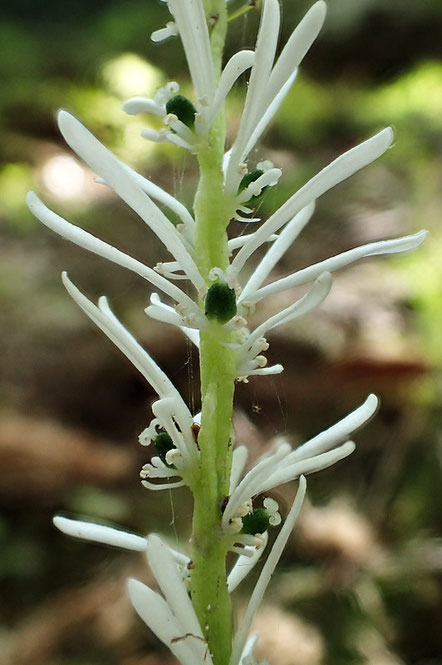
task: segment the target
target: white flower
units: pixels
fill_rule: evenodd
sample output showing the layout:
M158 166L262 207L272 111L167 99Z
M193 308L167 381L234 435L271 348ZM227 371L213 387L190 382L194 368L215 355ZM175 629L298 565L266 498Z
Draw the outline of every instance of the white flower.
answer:
M310 217L306 214L295 223L294 218L300 211L314 203L316 199L327 191L379 157L387 150L393 139L393 131L387 128L370 139L343 154L310 180L276 211L250 238L241 248L234 258L229 269L231 277L237 277L251 255L273 234L293 219L293 233L296 238L298 226L300 231L307 222ZM402 251L415 248L424 240L426 233L421 232L414 236L367 245L350 251L342 262L337 262L338 257L333 257L337 265L330 268L323 263L318 271L312 269L299 284L305 283L312 280L325 270L331 271L349 264L364 256ZM245 285L241 298L255 301L261 299L255 297L250 284ZM285 252L293 241L292 234L287 233L279 248L281 255ZM264 263L260 269L259 286L270 271L266 272L268 264ZM252 275L254 291L256 290L258 280ZM310 207L307 211L314 212Z
M293 503L288 515L278 535L263 567L254 589L241 623L239 630L235 637L234 642L233 649L229 665L238 665L246 655L250 657L254 642L253 642L249 651L245 650L248 635L253 619L274 571L294 526L302 505L306 489L306 481L304 476L299 477L299 487ZM246 661L243 665L248 665Z
M178 467L172 470L160 459L154 458L149 468L145 468L143 485L151 489L167 489L184 485L186 472L198 462L199 453L193 433L194 419L176 388L166 375L122 324L118 320L112 312L105 297L100 297L98 307L85 297L69 279L66 273L62 273L62 280L68 292L75 301L88 316L126 356L159 395L160 399L153 404L152 409L156 418L150 427L151 437L157 426L163 428L171 438L173 445L181 455ZM155 478L162 478L179 477L178 482L155 485L147 480L148 477Z
M330 292L332 281L330 273L324 272L318 278L309 292L290 306L265 321L251 333L246 332L245 337L239 346L237 353L237 365L238 379L244 381L249 376L255 374L275 374L281 372L283 368L280 364L270 367L266 367L266 358L259 354L268 349L269 345L264 335L269 331L280 325L286 324L297 318L306 314L321 304Z
M213 122L233 85L240 75L254 64L254 52L246 50L238 52L228 61L223 70L218 84L216 85L208 27L202 0L167 0L168 7L175 20L152 34L153 41L157 42L174 35L179 35L183 45L196 98L194 106L190 100L185 100L186 106L193 117L186 123L180 113L168 112L166 106L178 92L179 87L174 81L161 89L154 99L138 97L131 98L123 105L123 109L130 114L149 113L162 117L170 129L158 131L144 130L141 135L147 139L159 142L169 142L196 153L202 137L205 141ZM189 105L193 106L193 114ZM185 101L181 96L180 101Z
M235 197L243 172L243 163L276 113L295 80L297 67L316 38L324 22L326 11L326 6L324 1L316 2L292 34L274 66L280 23L280 9L278 0L264 0L262 16L255 51L255 57L238 134L226 161L226 187L229 194Z
M154 576L165 598L135 579L128 579L128 590L130 599L136 611L144 622L184 665L193 665L197 663L211 665L212 659L185 584L169 549L157 535L149 535L146 548L147 558Z
M331 427L305 443L294 451L287 442L278 442L273 451L259 460L255 466L240 481L247 459L247 449L240 445L234 452L232 470L232 480L230 488L230 495L224 510L222 520L223 527L228 533L230 520L236 517L240 508L245 502L282 484L296 479L301 476L321 470L330 466L352 453L356 445L348 439L350 434L364 425L371 419L378 407L378 400L376 396L371 394L362 405Z
M128 580L128 592L134 608L146 624L184 665L211 664L212 660L186 587L186 574L190 561L187 556L170 548L154 533L145 538L113 527L57 516L52 520L59 530L70 536L134 551L145 552L151 569L164 597L135 579ZM230 665L249 665L256 636L246 642L251 623L282 552L294 526L302 504L306 488L305 478L301 477L298 491L289 513L264 565L236 637ZM267 533L262 536L263 547L259 548L247 546L238 558L228 577L228 591L233 592L258 561L267 542Z

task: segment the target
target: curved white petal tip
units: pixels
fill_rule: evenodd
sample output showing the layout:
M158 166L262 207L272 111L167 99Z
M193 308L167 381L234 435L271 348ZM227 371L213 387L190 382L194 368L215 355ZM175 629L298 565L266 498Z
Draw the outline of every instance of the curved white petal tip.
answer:
M391 146L394 140L394 131L392 127L387 127L378 134L377 136L380 143L383 142L385 146L385 150L386 149Z
M35 207L41 202L39 198L34 191L28 191L26 195L25 200L27 205L31 212L34 212Z
M54 526L63 533L72 537L94 542L113 546L134 551L142 552L146 550L147 544L146 538L130 533L118 528L86 521L71 519L56 515L53 519Z
M372 393L367 398L363 406L366 410L368 418L371 418L376 413L379 408L380 404L380 400L376 395Z
M145 585L134 578L127 578L127 587L128 593L132 603L135 605L140 598L140 594L144 592Z
M80 124L78 120L74 116L64 109L60 109L57 113L56 117L59 128L63 135L65 131L69 130L73 124Z
M323 0L319 0L310 8L310 13L315 13L318 22L321 26L324 22L327 12L327 3Z

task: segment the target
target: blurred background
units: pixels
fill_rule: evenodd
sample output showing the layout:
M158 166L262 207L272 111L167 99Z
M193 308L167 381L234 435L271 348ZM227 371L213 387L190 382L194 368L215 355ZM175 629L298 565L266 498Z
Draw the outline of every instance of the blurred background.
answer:
M256 458L276 435L286 434L294 446L337 421L375 391L383 402L377 417L355 437L358 450L345 462L310 478L307 503L257 619L262 656L275 665L434 665L442 663L441 543L440 539L442 253L441 202L442 160L442 6L438 0L330 0L326 28L307 57L294 88L251 161L267 158L283 169L283 178L261 203L263 218L335 156L392 123L397 144L381 159L320 199L313 220L277 268L278 276L362 243L430 229L430 238L415 254L367 260L337 275L330 297L315 313L272 334L269 359L286 365L282 376L257 378L237 387L237 439L248 444ZM137 434L150 422L153 394L136 372L75 306L59 283L62 269L92 298L107 294L113 308L173 379L191 405L198 409L198 373L195 354L176 330L157 325L142 313L149 299L144 281L63 241L40 225L24 207L25 193L33 187L56 212L152 265L166 255L159 243L127 207L101 185L61 141L53 116L60 106L73 112L115 153L191 207L197 175L194 158L170 146L151 145L138 136L151 119L128 117L121 110L122 101L135 94L151 96L168 80L179 80L185 93L189 90L184 58L178 40L154 47L148 35L170 19L164 4L152 0L35 2L3 0L0 21L1 58L0 231L1 362L0 375L0 664L5 665L155 665L173 660L135 615L126 598L125 578L132 574L149 583L150 574L140 556L71 540L54 531L50 518L56 511L128 526L139 533L155 530L184 547L189 535L191 500L186 490L150 494L138 483L138 471L149 453L137 444ZM253 46L259 14L254 9L232 23L227 53ZM310 4L304 0L283 0L282 43ZM242 80L230 97L228 114L231 137L237 126L246 83ZM296 488L288 486L274 494L284 511ZM252 579L236 592L237 609L245 602ZM256 321L278 309L271 301L257 310ZM298 295L303 291L279 295L278 306Z

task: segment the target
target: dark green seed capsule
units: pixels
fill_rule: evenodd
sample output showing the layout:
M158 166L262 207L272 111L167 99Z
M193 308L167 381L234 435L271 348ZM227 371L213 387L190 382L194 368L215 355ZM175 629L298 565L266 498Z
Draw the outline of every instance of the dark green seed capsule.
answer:
M236 297L234 289L229 288L224 282L215 282L208 290L205 301L205 313L208 319L216 319L219 323L223 324L230 320L237 312Z
M181 95L176 95L169 100L166 104L166 112L169 114L173 114L188 127L193 130L195 125L195 120L196 110L192 103L185 97Z
M174 466L167 463L166 458L166 453L175 448L171 436L166 432L159 432L153 441L153 444L157 452L160 459L170 468L175 468Z
M264 508L256 508L252 513L248 514L242 518L243 527L241 532L247 534L255 535L264 533L269 527L269 518L267 510Z

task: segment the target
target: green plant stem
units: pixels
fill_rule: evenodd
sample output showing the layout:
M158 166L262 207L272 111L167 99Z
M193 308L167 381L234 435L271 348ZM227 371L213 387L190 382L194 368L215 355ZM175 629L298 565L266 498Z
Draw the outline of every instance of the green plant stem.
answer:
M191 578L192 601L208 641L215 665L227 665L230 655L232 639L232 623L230 599L227 589L225 564L227 547L220 526L222 501L228 494L231 463L231 435L235 370L235 353L231 347L232 333L214 321L200 334L200 355L202 418L198 441L201 453L200 464L193 487L194 499L194 511L192 541L192 559L194 567ZM199 268L208 281L209 269L215 266L225 269L228 264L228 256L226 227L228 220L223 189L220 157L212 146L200 154L201 178L195 202L196 230L196 259Z
M192 601L208 644L215 665L228 665L232 646L232 619L231 604L226 582L226 563L227 543L221 528L221 507L223 499L228 495L232 450L231 436L235 371L235 355L231 346L233 334L214 320L200 335L200 361L202 412L198 444L201 452L199 467L195 474L192 489L194 496L194 509L192 539L192 562L191 587ZM226 229L230 216L224 193L222 167L225 139L225 125L224 114L220 113L211 130L209 144L199 149L200 179L194 206L196 224L195 245L195 259L201 273L209 285L209 272L214 266L226 270L229 262ZM227 20L224 0L205 0L205 8L213 23L211 38L216 76L220 75Z

